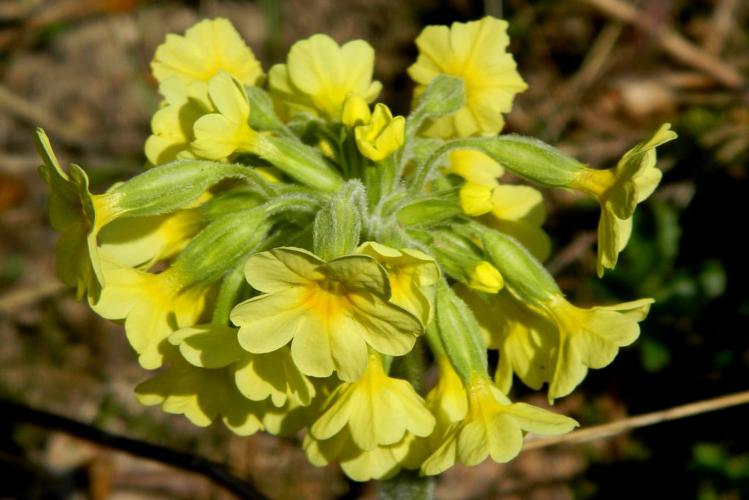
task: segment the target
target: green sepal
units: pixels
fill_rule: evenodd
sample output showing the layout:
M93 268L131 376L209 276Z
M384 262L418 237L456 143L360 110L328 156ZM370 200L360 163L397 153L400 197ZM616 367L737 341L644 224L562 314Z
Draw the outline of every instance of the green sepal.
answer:
M474 227L481 238L484 249L488 255L490 261L501 273L510 289L521 298L534 304L540 305L548 301L550 297L562 295L560 290L553 277L533 255L521 244L511 236L475 223Z
M325 160L318 150L301 142L296 138L260 134L252 148L252 152L270 163L288 176L307 186L327 192L333 192L340 188L343 181L341 177L334 167Z
M558 149L537 139L512 134L495 137L468 138L451 140L433 152L427 161L417 167L409 182L412 191L421 190L433 171L440 163L441 159L451 151L459 149L473 149L482 152L513 172L532 181L551 187L569 187L576 177L586 166Z
M406 225L434 226L460 215L462 212L457 199L453 192L448 194L442 193L436 193L415 198L401 205L396 212L396 217L399 223Z
M464 382L469 383L474 373L486 374L488 369L487 354L478 323L472 311L453 291L443 279L436 286L435 307L435 322L438 336L453 367Z
M262 244L271 225L266 219L265 211L263 206L226 215L210 223L199 233L195 236L180 254L173 265L184 281L188 283L209 282L215 281L238 264L240 260Z
M266 189L260 176L249 167L208 161L190 160L180 160L155 167L125 182L115 185L106 195L116 198L118 206L129 216L142 216L168 213L194 202L210 187L225 179L242 179L261 190Z

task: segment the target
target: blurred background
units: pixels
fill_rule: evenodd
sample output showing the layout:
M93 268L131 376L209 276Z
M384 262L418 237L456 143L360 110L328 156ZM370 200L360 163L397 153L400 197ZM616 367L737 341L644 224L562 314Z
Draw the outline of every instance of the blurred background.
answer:
M666 172L660 188L637 212L634 235L616 270L601 280L594 278L596 205L569 192L547 191L554 252L547 265L576 304L589 304L651 296L657 300L638 340L605 369L593 371L574 394L558 402L557 409L589 426L749 388L749 298L746 233L749 213L749 4L742 0L538 0L409 0L165 1L111 0L0 0L0 397L64 415L108 430L225 462L264 493L275 498L374 498L373 486L347 482L334 467L319 469L308 464L296 443L261 435L238 439L219 425L204 430L136 402L131 390L144 376L118 327L98 318L55 280L53 235L46 214L47 189L36 173L37 160L31 138L34 125L44 126L64 165L72 160L88 168L95 191L140 172L144 163L142 148L158 99L148 63L167 32L182 32L202 17L225 16L231 20L267 68L282 60L293 41L324 31L340 42L363 37L377 49L376 76L386 87L381 98L400 114L407 114L412 88L405 71L417 54L413 41L423 26L476 19L487 13L509 20L513 52L530 89L518 97L505 130L540 137L594 166L612 166L623 152L665 122L671 122L680 137L659 150L659 166ZM507 466L489 462L473 468L455 467L438 478L437 496L446 499L538 499L647 497L664 487L672 498L749 499L749 407L738 407L654 426L585 444L526 451ZM0 411L0 498L232 498L204 477L18 422L18 416ZM512 398L544 405L544 397L517 385Z

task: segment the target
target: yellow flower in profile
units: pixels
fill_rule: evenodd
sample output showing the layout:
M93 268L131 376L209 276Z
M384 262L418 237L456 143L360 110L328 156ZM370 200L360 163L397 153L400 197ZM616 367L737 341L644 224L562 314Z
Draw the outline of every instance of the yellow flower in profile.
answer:
M163 363L167 337L179 328L195 325L204 313L208 297L213 290L209 285L185 283L183 274L179 268L174 266L158 274L151 273L102 261L102 272L105 284L97 301L91 304L92 309L101 316L111 320L123 320L128 341L139 356L139 362L144 368L153 369L160 367Z
M368 123L356 126L354 131L357 147L362 155L375 162L383 160L399 149L405 141L405 118L401 116L394 117L387 105L377 103Z
M238 342L236 328L223 325L208 324L184 328L170 335L169 342L179 347L180 352L185 359L194 366L211 369L229 367L239 392L245 397L253 401L264 401L269 399L275 407L282 407L289 401L305 406L310 404L315 394L315 387L299 370L293 362L288 347L264 354L250 354L243 350Z
M456 463L467 465L475 465L490 457L496 462L505 463L516 457L522 447L524 431L542 435L556 435L568 432L578 425L574 420L524 403L513 403L483 375L475 374L467 387L468 401L468 410L465 417L459 422L455 423L443 438L443 442L423 464L421 470L424 475L435 475L449 468Z
M250 104L242 84L225 72L220 72L208 82L208 96L216 112L203 115L194 122L193 129L195 138L190 146L192 153L201 158L216 160L222 160L227 158L235 152L250 152L257 133L249 127Z
M247 400L237 391L228 372L223 369L208 369L198 368L180 360L178 356L172 356L169 369L138 385L136 389L136 395L140 403L147 406L160 405L163 411L174 414L182 414L197 426L206 427L220 416L225 426L238 435L247 436L264 429L262 420L265 408L263 404Z
M101 282L101 267L97 243L97 235L104 226L115 219L122 211L117 204L117 195L94 195L90 193L88 176L78 165L71 165L67 174L61 167L43 130L37 129L35 138L38 152L44 163L39 170L42 177L51 189L49 201L49 216L53 228L61 234L56 247L57 267L58 275L65 284L76 288L76 295L79 299L86 295L92 300L98 295Z
M434 427L434 419L421 398L407 381L389 377L384 370L378 353L370 353L366 370L358 380L340 385L329 397L322 414L310 428L310 432L315 439L322 440L331 439L346 427L351 434L352 441L362 450L370 450L379 445L390 445L398 443L405 435L407 431L417 436L428 436Z
M597 199L601 207L601 214L598 227L598 248L597 273L601 278L605 268L613 269L618 259L618 255L627 245L632 229L632 219L636 206L650 196L659 184L663 173L656 167L656 147L674 139L678 136L670 129L670 124L664 124L649 138L627 151L615 167L603 170L583 169L571 185Z
M335 371L342 380L351 381L358 379L364 371L367 364L367 345L384 354L396 356L403 355L410 351L423 328L419 319L403 308L389 302L391 294L386 272L373 258L363 255L349 255L325 262L305 249L281 247L254 255L248 259L245 269L245 276L249 284L263 294L238 304L231 312L231 321L239 327L239 342L244 349L252 353L269 353L281 348L290 342L293 361L306 376L327 377Z
M391 302L407 310L421 319L423 325L428 324L432 315L432 303L433 287L440 278L440 270L435 260L430 256L420 251L412 249L403 249L397 250L375 242L367 242L358 247L358 252L372 257L386 269L391 289Z
M244 42L229 20L222 18L202 20L187 30L183 36L168 34L165 42L158 47L151 65L154 76L160 83L172 77L187 85L193 82L207 82L221 71L227 72L244 85L254 85L262 78L263 72L260 64L249 47Z
M374 51L368 43L362 40L350 41L341 46L328 36L323 34L316 34L309 38L295 43L290 49L286 64L277 64L269 70L269 83L270 91L282 113L287 117L299 112L307 112L331 121L340 121L344 101L352 94L362 97L367 103L371 103L381 91L381 83L372 79L374 64Z
M305 442L305 451L313 464L323 465L337 459L346 473L355 480L366 480L393 476L407 461L410 466L415 460L415 436L426 437L432 432L436 421L414 389L407 381L389 377L384 371L379 354L371 352L366 370L360 379L354 382L341 384L328 398L322 413L311 427Z
M544 308L548 318L554 323L557 331L557 338L552 350L549 354L552 364L548 395L549 401L568 395L585 377L589 368L603 368L612 362L621 347L629 345L637 339L640 333L639 322L645 319L654 299L643 299L607 306L598 306L590 308L580 308L568 303L564 297L560 296L551 300Z
M488 16L480 20L466 23L453 22L451 26L427 26L415 40L420 53L417 60L407 71L416 84L415 95L419 95L438 74L446 74L460 78L464 81L466 98L464 106L455 113L430 122L423 132L427 136L446 138L456 136L495 135L503 128L504 122L502 114L510 111L514 95L528 88L518 73L512 55L506 52L509 41L506 22Z
M542 261L549 257L551 250L551 241L542 228L546 218L546 211L541 193L532 187L520 185L501 184L497 180L504 175L504 168L491 158L481 152L470 150L457 150L450 155L447 172L456 174L464 178L466 182L459 191L459 199L462 211L468 215L480 217L481 222L514 237L530 250L535 257Z

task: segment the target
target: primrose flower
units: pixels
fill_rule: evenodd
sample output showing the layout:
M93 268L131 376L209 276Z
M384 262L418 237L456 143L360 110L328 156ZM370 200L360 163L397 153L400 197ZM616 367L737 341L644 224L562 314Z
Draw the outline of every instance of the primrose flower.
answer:
M397 250L375 242L366 242L359 247L358 252L372 257L386 269L391 291L391 302L405 309L420 318L423 325L427 325L432 315L432 298L433 286L440 277L440 271L435 261L432 257L417 250L409 249Z
M49 201L49 214L52 226L61 233L56 248L58 276L66 285L76 287L76 294L79 299L86 295L90 298L97 297L101 281L101 265L97 245L97 235L102 228L117 217L122 211L118 206L116 195L94 195L90 193L88 176L78 165L71 165L68 174L62 169L53 151L46 135L41 129L37 129L36 138L37 149L43 161L39 172L51 190Z
M291 354L295 363L306 376L326 377L336 371L343 380L354 381L363 373L367 363L367 345L384 354L397 356L408 353L423 330L420 320L404 309L390 302L390 288L385 270L371 257L363 255L349 255L325 262L306 250L295 248L279 248L251 256L245 267L245 276L249 284L263 294L241 303L232 310L231 321L239 327L239 342L244 349L252 353L269 353L281 348L291 341Z
M353 443L362 450L370 450L379 445L391 445L399 442L405 435L407 431L417 436L428 436L434 426L434 419L422 400L407 381L389 377L384 370L378 354L371 352L366 369L360 378L354 382L341 384L330 396L322 414L312 426L310 432L314 438L320 440L331 439L346 426L350 433Z
M573 182L572 186L596 198L601 206L601 214L598 227L598 248L597 271L599 277L603 275L604 268L614 269L619 254L625 247L631 234L633 214L637 205L649 197L659 184L663 173L656 167L656 147L676 138L676 134L670 130L670 124L665 124L648 139L638 144L627 152L614 168L603 170L583 169Z
M446 138L455 136L486 135L496 134L503 128L504 122L502 114L510 111L514 95L528 88L518 73L512 55L506 52L509 41L506 22L490 17L485 17L481 20L465 23L453 22L451 26L427 26L415 41L419 51L419 58L407 71L417 85L415 95L421 94L429 83L439 74L447 74L461 78L465 84L466 102L456 113L433 120L422 132L428 136Z
M286 64L277 64L269 70L269 83L271 94L277 102L280 112L288 117L299 112L305 112L331 120L340 120L343 103L349 95L358 95L368 103L372 102L381 91L381 84L377 81L372 81L374 62L374 51L368 43L362 40L354 40L340 46L327 35L317 34L309 38L295 43L289 52Z
M566 433L578 425L574 420L524 403L513 403L484 376L475 374L467 388L468 410L463 420L453 425L438 448L423 464L421 470L424 475L435 475L447 469L457 462L467 465L477 465L489 456L496 462L503 463L510 461L521 451L523 440L523 432L530 432L541 435L556 435Z
M204 368L219 368L230 367L237 388L243 396L252 401L263 401L270 399L274 406L283 407L289 401L305 406L309 405L315 394L314 386L299 370L293 362L288 347L264 354L250 354L242 349L237 339L237 329L223 325L208 324L180 329L169 337L169 342L178 346L181 354L192 365Z
M225 18L217 18L200 21L185 32L184 36L168 34L165 42L158 47L151 65L154 76L160 82L173 78L185 85L195 82L206 83L221 71L227 72L244 85L254 85L260 81L263 76L262 68L251 50L244 42L232 24ZM165 97L169 97L169 92L164 92Z
M415 452L412 448L415 436L426 437L432 432L435 422L434 418L413 388L407 381L389 377L385 372L378 354L371 352L366 370L359 380L341 385L329 396L321 414L311 427L305 443L305 449L312 462L323 465L337 459L352 477L363 477L365 481L371 477L386 477L397 471L407 457Z
M608 306L598 306L587 309L574 306L558 295L545 306L546 317L554 323L558 336L553 350L548 355L552 362L548 393L549 401L568 395L584 378L589 368L602 368L611 363L621 347L629 345L638 338L640 331L638 323L646 317L653 299L644 299Z
M403 145L405 138L405 118L401 116L394 117L388 107L378 102L368 123L356 126L354 130L357 147L362 155L373 161L380 161L391 155Z
M226 370L197 368L175 357L171 362L170 368L137 386L136 395L140 403L147 406L160 405L163 411L174 414L182 414L197 426L206 427L220 416L225 426L238 435L246 436L251 435L264 428L263 423L264 406L246 399L238 392Z
M144 368L153 369L160 367L164 358L165 341L177 328L195 325L205 310L208 297L212 291L211 287L200 284L191 285L186 276L178 266L172 266L165 271L155 274L103 261L102 272L106 285L102 288L99 299L91 305L92 309L102 317L112 320L124 320L125 330L130 344L139 355L139 362Z

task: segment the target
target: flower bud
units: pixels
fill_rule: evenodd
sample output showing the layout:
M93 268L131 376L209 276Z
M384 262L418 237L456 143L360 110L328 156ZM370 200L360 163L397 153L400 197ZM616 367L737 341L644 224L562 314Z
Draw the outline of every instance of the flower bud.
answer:
M364 196L364 189L360 181L352 180L347 182L330 202L318 213L314 223L314 248L317 255L326 260L353 253L359 242L361 227L361 216L358 206Z
M495 294L499 292L504 285L504 281L500 272L490 263L486 261L481 261L470 271L469 287L477 291Z
M357 126L354 131L357 146L361 154L373 161L381 161L399 149L404 143L405 118L398 116L394 117L388 107L378 102L375 108L371 121L367 124Z

